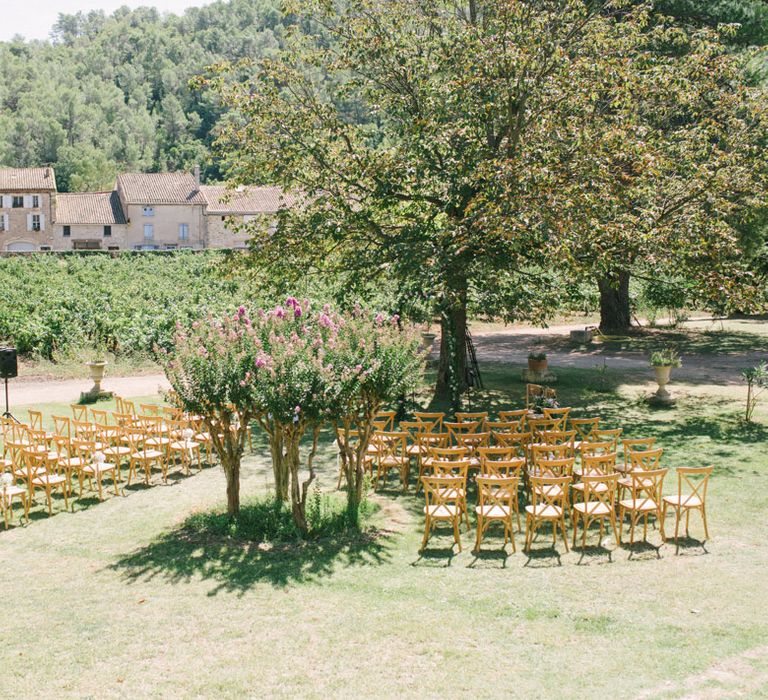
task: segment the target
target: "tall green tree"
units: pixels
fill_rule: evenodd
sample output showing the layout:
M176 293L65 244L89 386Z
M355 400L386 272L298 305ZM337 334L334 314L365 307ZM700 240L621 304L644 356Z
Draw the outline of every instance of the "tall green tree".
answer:
M753 128L750 102L718 37L654 23L651 4L614 0L495 1L357 0L344 4L307 0L291 5L302 26L316 24L317 31L293 35L279 58L221 68L209 81L233 113L219 140L235 181L272 182L303 196L302 205L281 211L278 230L257 231L253 241L257 262L279 277L301 277L311 270L342 272L357 280L391 276L410 294L419 289L440 311L442 338L437 387L457 402L464 385L467 308L470 299L481 299L490 313L510 319L546 317L562 300L569 285L559 281L595 274L605 297L611 295L618 270L619 287L628 283L618 263L626 263L627 240L635 258L652 265L654 247L679 261L720 261L730 239L721 215L710 226L703 207L687 208L686 177L694 177L696 192L727 163L735 174L749 148L732 140L718 148L707 139L728 138L740 132L739 119ZM722 201L752 182L742 171L732 187L706 187ZM628 195L622 183L640 165L648 174ZM641 217L662 207L666 226L651 225ZM688 216L679 235L671 233L681 224L679 210ZM710 89L718 104L704 110ZM661 149L658 163L652 163L653 149ZM678 205L662 199L665 191ZM722 128L709 120L723 118Z

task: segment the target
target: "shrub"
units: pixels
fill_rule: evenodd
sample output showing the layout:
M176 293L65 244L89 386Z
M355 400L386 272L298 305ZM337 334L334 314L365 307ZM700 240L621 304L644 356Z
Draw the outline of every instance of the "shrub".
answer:
M650 364L654 367L659 366L680 367L682 363L680 356L674 349L667 348L651 353Z

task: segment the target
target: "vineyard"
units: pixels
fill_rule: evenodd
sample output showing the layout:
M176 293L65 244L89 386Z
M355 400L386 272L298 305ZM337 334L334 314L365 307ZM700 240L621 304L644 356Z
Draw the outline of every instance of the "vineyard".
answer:
M224 254L215 252L196 253L180 252L171 254L136 253L114 257L98 254L78 254L7 257L0 259L0 287L3 291L3 300L0 306L0 341L15 345L22 355L56 360L82 348L99 348L118 356L150 356L155 346L168 347L177 321L185 324L210 312L216 313L235 308L246 300L251 303L260 301L255 285L244 281L243 276L228 276Z

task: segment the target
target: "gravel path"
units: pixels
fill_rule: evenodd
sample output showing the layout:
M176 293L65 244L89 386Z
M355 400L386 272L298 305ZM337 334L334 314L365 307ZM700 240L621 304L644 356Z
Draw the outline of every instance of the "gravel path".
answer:
M9 391L11 411L14 405L21 405L60 402L76 402L79 398L81 392L88 391L93 383L88 379L54 380L36 380L31 378L22 380L9 380ZM163 374L153 374L128 377L111 377L107 375L102 383L102 388L106 391L111 391L124 397L150 396L156 394L161 389L168 389L170 385Z

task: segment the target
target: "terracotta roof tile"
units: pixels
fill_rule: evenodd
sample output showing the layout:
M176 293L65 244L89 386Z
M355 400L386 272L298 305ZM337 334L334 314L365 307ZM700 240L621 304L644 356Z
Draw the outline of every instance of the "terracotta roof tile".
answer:
M223 185L203 185L200 189L208 203L207 212L216 215L275 213L282 208L292 206L297 199L290 195L284 194L280 188L267 186L251 186L238 189L230 189Z
M33 190L56 190L55 176L54 169L47 167L40 168L0 168L0 190L8 192L17 192Z
M84 193L74 193L58 194L56 202L56 222L62 224L126 224L126 219L117 192Z
M193 175L185 172L171 172L167 173L130 173L118 175L118 189L122 194L126 202L130 204L206 204L205 199L201 193Z

